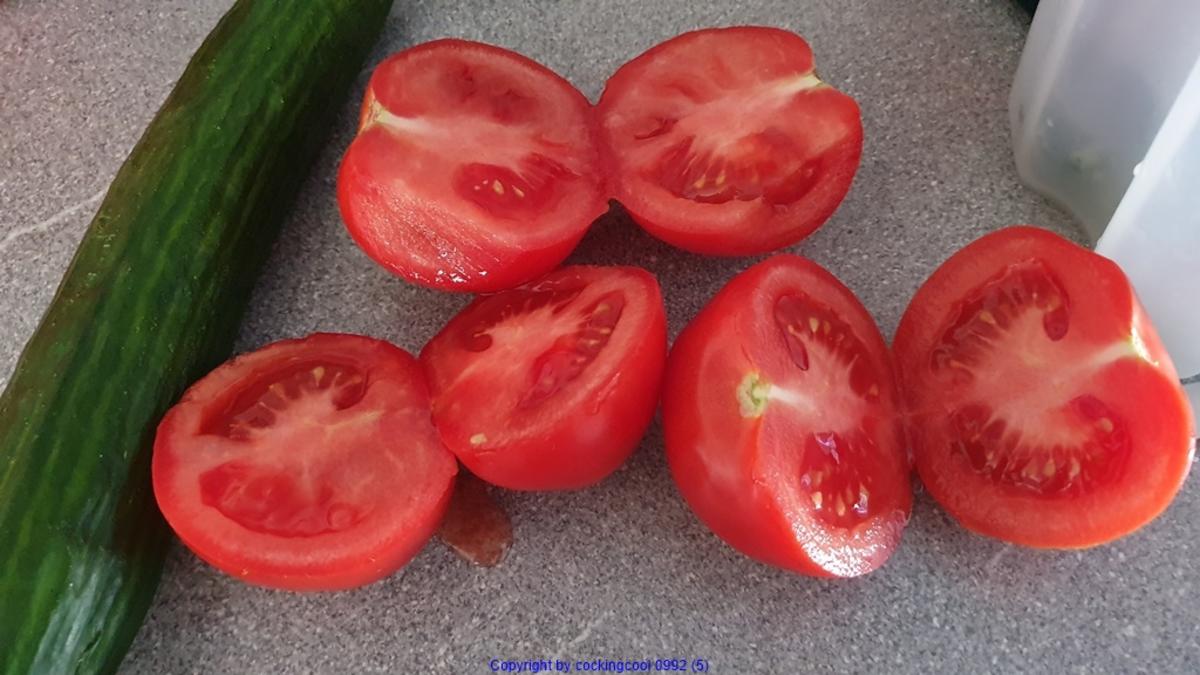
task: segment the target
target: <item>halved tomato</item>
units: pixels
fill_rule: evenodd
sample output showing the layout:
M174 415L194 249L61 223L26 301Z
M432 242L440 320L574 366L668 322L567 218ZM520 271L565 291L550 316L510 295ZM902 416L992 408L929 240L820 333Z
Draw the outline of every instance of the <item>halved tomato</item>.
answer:
M608 81L598 107L603 145L612 173L612 191L644 228L657 237L692 252L720 255L744 255L774 250L797 242L824 224L848 192L861 155L863 138L859 109L854 100L817 79L811 48L799 35L775 28L741 27L692 31L662 43L622 66Z
M415 555L436 529L450 497L458 464L440 442L431 424L428 390L418 362L406 352L383 341L355 335L316 334L304 339L280 341L229 361L193 385L161 421L155 442L152 467L155 496L164 516L185 544L204 560L236 578L259 585L294 590L346 589L374 581L394 572Z
M433 391L433 420L444 442L474 474L491 483L513 489L536 490L574 489L593 484L617 469L634 450L654 414L666 353L665 314L660 289L653 275L636 267L565 267L533 283L503 293L477 298L442 329L420 353Z
M569 254L593 220L608 208L598 164L589 102L569 82L534 61L501 48L459 40L437 40L395 54L379 65L370 78L362 109L359 132L343 159L338 178L338 199L348 231L369 256L394 273L418 284L449 290L480 292L509 288L549 272Z
M949 513L972 531L1035 547L1082 548L1106 542L1138 529L1165 509L1183 482L1192 459L1194 422L1174 368L1124 274L1113 262L1042 229L1015 226L983 237L954 254L919 289L900 322L893 346L909 413L908 428L918 471L930 493Z
M667 456L676 483L693 510L715 533L739 551L764 562L811 575L848 577L863 574L880 566L897 547L911 510L910 469L902 442L894 383L887 349L874 322L852 292L817 264L797 256L779 255L748 269L730 281L682 332L671 351L664 383L663 416Z

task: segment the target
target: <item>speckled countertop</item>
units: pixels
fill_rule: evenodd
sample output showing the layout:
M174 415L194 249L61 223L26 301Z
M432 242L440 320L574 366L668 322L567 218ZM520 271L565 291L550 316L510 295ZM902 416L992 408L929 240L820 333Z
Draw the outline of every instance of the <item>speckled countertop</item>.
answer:
M156 602L123 668L129 673L487 672L490 658L706 658L713 672L1197 672L1200 668L1200 608L1195 543L1200 504L1194 480L1159 521L1120 543L1088 552L1048 553L1017 549L967 534L920 494L902 547L886 567L862 580L824 583L761 566L731 551L692 517L669 480L657 423L627 466L596 488L572 494L501 494L515 523L516 543L507 560L496 570L471 569L436 541L399 574L362 590L332 595L293 595L245 587L208 568L180 546L173 548ZM1006 0L773 0L399 1L372 62L407 45L446 35L479 39L517 49L559 71L594 99L607 75L626 58L686 28L737 23L781 24L810 38L823 76L861 101L866 133L865 157L850 196L824 228L796 249L825 265L856 291L890 336L911 293L936 265L962 244L1002 224L1031 221L1078 237L1065 216L1018 183L1009 152L1005 102L1029 19ZM7 379L112 176L195 49L231 1L174 2L11 0L0 5L0 383ZM415 351L466 299L407 286L376 267L354 246L340 224L334 201L334 166L352 134L356 103L349 100L256 291L239 349L320 329L371 333ZM610 214L599 222L572 257L573 261L640 264L660 275L673 335L732 274L754 261L706 259L678 252L645 236L620 215Z

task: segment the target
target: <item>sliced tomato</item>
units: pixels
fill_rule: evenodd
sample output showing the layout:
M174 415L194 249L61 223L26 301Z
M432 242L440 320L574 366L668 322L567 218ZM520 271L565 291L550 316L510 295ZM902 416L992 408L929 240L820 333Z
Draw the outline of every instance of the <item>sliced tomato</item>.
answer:
M730 281L682 332L671 351L664 384L663 417L667 455L676 484L693 510L715 533L739 551L764 562L815 576L856 576L879 567L897 547L911 510L910 468L903 446L889 354L877 327L854 294L820 266L797 256L779 255L750 268Z
M811 48L801 36L775 28L739 27L704 30L683 34L653 48L622 66L608 81L598 107L603 144L612 173L613 193L645 229L663 240L690 251L719 255L743 255L770 251L793 244L823 225L848 192L861 155L863 136L859 110L854 100L817 79Z
M1045 230L1014 226L981 238L950 257L920 288L901 320L893 345L909 412L909 433L919 473L931 495L957 520L976 532L1027 546L1080 549L1131 533L1162 512L1179 489L1191 463L1195 428L1187 402L1170 360L1123 273L1114 263Z
M227 362L193 385L163 419L156 435L152 466L154 492L161 511L183 542L204 560L236 578L259 585L294 590L346 589L388 576L412 558L436 530L450 497L458 464L440 442L431 424L429 394L418 362L403 350L381 341L354 335L316 334L304 339L278 342Z
M506 289L537 277L557 266L576 245L591 222L608 208L598 164L589 102L570 83L546 68L518 54L492 46L459 40L438 40L395 54L379 65L368 82L358 134L343 159L338 178L338 197L343 219L356 242L380 265L413 282L441 289L478 292Z
M433 394L433 418L444 442L475 475L498 486L525 490L575 489L593 484L617 469L635 449L654 414L666 353L665 315L660 289L652 274L635 267L565 267L535 282L513 290L476 299L446 325L421 351Z

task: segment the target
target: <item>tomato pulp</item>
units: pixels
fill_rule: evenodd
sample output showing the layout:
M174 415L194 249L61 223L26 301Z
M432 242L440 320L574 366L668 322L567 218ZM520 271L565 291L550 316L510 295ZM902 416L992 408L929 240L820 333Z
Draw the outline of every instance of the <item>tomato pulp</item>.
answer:
M186 545L204 560L232 576L251 583L292 590L343 589L365 584L390 574L410 560L436 530L450 496L458 464L440 442L430 420L430 397L418 362L403 350L381 341L354 335L316 334L304 339L278 342L225 363L191 387L162 420L156 436L152 465L154 493L164 516Z
M590 104L569 82L534 61L501 48L459 40L437 40L393 55L376 68L367 87L358 134L343 158L337 185L341 213L351 235L367 254L390 271L413 282L446 290L485 292L510 288L548 272L569 254L593 220L608 208L598 164Z
M651 274L633 267L564 267L531 284L499 294L480 297L458 314L421 350L433 395L433 420L444 442L474 474L491 483L513 489L540 490L580 488L599 481L621 465L637 445L654 414L666 352L665 314L659 286Z
M598 107L602 144L612 176L612 191L638 222L654 236L693 252L721 255L745 255L770 251L795 243L825 223L848 192L861 155L863 135L859 110L853 99L822 82L815 74L812 50L802 37L784 30L759 26L699 30L670 39L626 63L609 79Z
M1165 509L1181 485L1191 463L1194 422L1174 368L1123 272L1112 262L1051 233L1031 227L1011 227L983 237L953 255L920 288L902 318L893 344L909 414L908 430L919 474L932 496L955 518L972 531L1035 547L1078 548L1104 543L1137 529Z
M721 538L750 557L785 568L817 576L855 576L878 568L897 547L911 509L909 470L897 413L898 404L888 351L874 322L850 290L817 264L797 256L779 255L749 269L731 280L682 332L671 351L664 385L663 418L668 461L677 485L692 509Z

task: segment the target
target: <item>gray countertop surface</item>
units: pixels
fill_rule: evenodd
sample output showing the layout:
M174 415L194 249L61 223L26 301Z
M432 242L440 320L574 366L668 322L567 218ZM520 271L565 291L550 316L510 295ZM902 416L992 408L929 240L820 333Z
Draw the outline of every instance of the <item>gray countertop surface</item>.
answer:
M1193 481L1158 521L1123 541L1091 551L1054 553L1023 550L966 533L920 492L902 547L884 568L859 580L832 582L799 577L752 562L726 547L692 516L670 481L657 422L627 466L593 489L569 494L498 494L515 521L516 545L498 569L470 568L436 540L394 577L350 593L298 595L251 588L223 576L174 545L155 603L123 667L128 673L487 672L492 658L705 658L714 672L1196 672L1200 667L1200 607L1194 539L1200 503ZM688 28L747 23L785 26L810 38L822 76L860 101L866 133L865 153L853 189L834 218L795 250L826 266L858 293L888 336L917 285L953 251L986 231L1014 222L1034 222L1079 238L1068 218L1018 182L1010 154L1005 102L1029 19L1006 0L612 0L540 2L398 0L372 64L388 53L440 36L460 36L512 47L560 72L595 100L607 75L633 54ZM113 175L196 48L231 2L9 1L0 5L0 380L6 381ZM375 266L354 246L340 223L334 199L335 166L352 136L358 96L348 101L255 292L238 350L317 330L360 332L388 339L414 352L466 299L409 286ZM642 265L656 273L663 284L672 336L728 278L755 260L694 257L656 242L617 213L599 220L571 260Z

